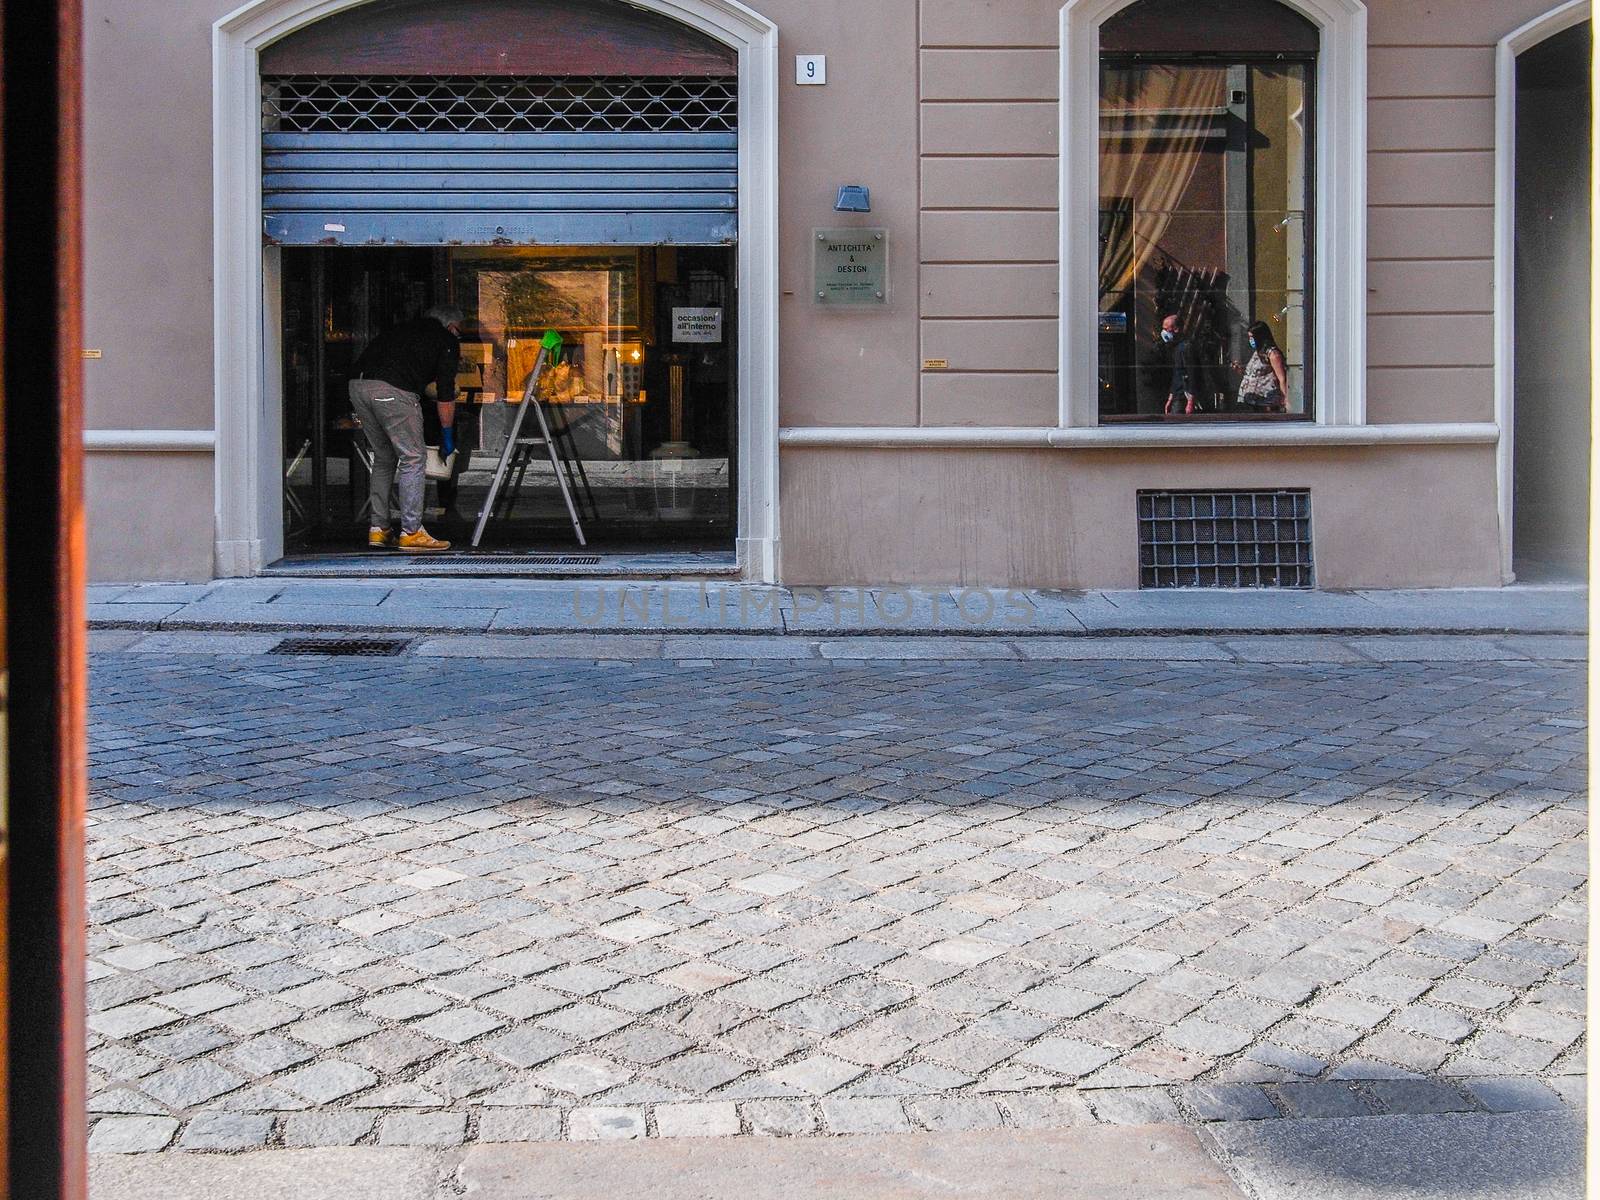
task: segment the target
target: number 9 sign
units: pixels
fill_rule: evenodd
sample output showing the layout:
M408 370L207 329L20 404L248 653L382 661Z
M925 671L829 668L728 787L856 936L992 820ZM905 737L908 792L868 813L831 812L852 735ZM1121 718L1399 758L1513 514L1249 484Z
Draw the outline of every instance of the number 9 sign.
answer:
M796 57L796 84L801 85L826 85L826 55L801 55Z

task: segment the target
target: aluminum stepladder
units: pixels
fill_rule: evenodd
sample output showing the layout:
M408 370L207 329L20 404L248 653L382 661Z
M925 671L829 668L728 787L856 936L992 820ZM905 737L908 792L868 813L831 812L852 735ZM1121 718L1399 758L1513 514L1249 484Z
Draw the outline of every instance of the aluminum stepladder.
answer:
M506 482L513 458L521 453L520 471L514 492L518 490L533 450L542 446L546 452L563 499L579 546L587 546L586 538L572 492L569 466L563 462L537 392L538 384L552 351L559 353L561 341L558 335L546 333L532 370L526 380L521 401L497 465L493 480L478 517L471 543L474 548L478 547L488 521L493 514L502 488ZM539 428L538 434L524 437L521 432L530 408L534 412Z
M303 502L295 494L291 485L293 477L312 449L312 440L307 438L286 468L284 474L284 496L285 506L297 521L309 526L308 514ZM286 533L293 533L296 527L292 524L287 528Z

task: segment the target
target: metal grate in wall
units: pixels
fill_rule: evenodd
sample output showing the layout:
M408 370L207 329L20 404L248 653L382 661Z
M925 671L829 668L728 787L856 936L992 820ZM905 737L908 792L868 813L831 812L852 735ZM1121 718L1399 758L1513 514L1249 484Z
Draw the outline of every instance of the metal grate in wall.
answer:
M274 76L263 79L263 131L271 133L733 133L737 131L737 80L726 78L670 77L580 77Z
M1240 491L1140 491L1137 496L1141 588L1310 588L1313 584L1310 496L1308 488Z

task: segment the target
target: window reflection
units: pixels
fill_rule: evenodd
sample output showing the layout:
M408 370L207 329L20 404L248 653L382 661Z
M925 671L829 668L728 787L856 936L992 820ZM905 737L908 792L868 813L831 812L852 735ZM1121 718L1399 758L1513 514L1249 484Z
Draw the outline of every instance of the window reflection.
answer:
M1100 124L1099 407L1102 420L1304 419L1312 414L1309 375L1311 62L1168 54L1147 56L1118 53L1102 55Z

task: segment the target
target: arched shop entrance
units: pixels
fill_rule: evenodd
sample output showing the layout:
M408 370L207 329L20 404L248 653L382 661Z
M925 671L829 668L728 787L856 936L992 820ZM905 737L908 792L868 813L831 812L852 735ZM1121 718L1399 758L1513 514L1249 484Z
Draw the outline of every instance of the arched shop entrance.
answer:
M232 260L244 224L219 166L218 297L219 573L248 574L276 560L358 571L384 559L365 551L366 445L346 399L352 365L366 343L389 326L445 302L465 311L455 475L429 484L425 522L481 568L518 568L578 548L555 468L540 452L514 480L475 552L469 542L545 330L562 335L565 362L539 388L592 553L666 564L742 566L749 577L770 578L774 568L772 494L776 468L771 281L762 245L770 245L771 102L745 76L771 77L773 30L737 4L552 0L384 0L344 5L265 1L218 24L218 148L226 144L227 93L242 94L239 66L247 61L255 106L251 194L262 300L256 429L234 389L251 378L229 335L229 298L251 290Z

